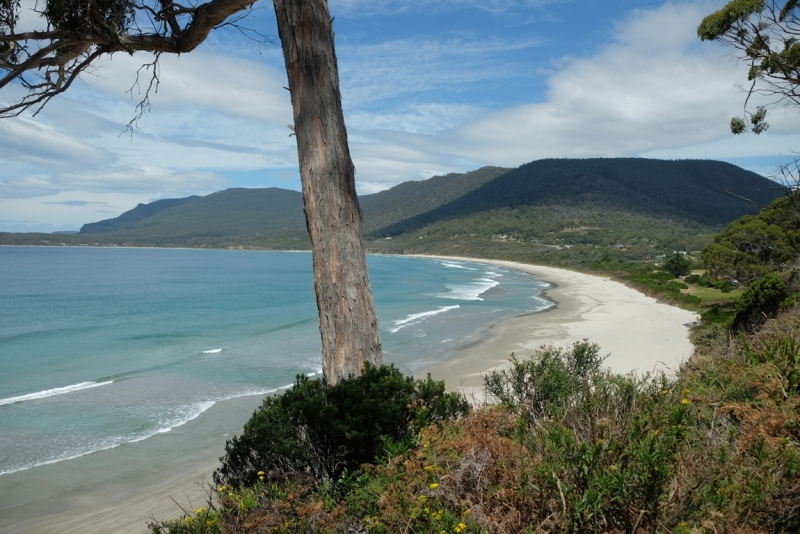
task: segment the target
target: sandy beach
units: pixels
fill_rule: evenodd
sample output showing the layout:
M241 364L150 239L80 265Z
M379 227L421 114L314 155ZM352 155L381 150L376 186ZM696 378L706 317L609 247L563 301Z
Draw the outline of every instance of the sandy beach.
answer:
M208 483L223 451L225 440L238 433L263 397L253 396L219 402L194 420L169 432L138 442L49 465L45 465L0 477L0 534L77 533L85 534L144 533L148 518L176 518L182 512L171 498L186 507L203 505L204 495L197 482L204 476ZM449 258L456 260L486 263L531 273L553 285L545 294L555 305L545 312L515 317L498 322L462 348L450 359L422 370L447 381L448 387L475 396L482 383L482 373L506 364L512 352L523 357L542 345L563 346L584 338L599 344L604 354L611 353L605 364L620 373L657 370L674 371L692 352L687 324L697 319L695 314L661 303L619 283L601 278L565 270L501 261Z
M600 277L567 270L507 261L435 256L419 256L490 264L518 270L532 274L553 285L544 295L556 305L541 313L519 316L499 322L485 332L481 341L464 346L452 358L423 370L438 380L445 379L450 390L459 390L477 402L481 401L482 374L507 365L512 352L523 358L544 345L562 347L584 339L599 345L603 355L609 355L603 364L616 373L663 371L669 373L677 372L680 364L691 356L693 346L689 340L689 324L700 319L697 314L659 302L621 283Z

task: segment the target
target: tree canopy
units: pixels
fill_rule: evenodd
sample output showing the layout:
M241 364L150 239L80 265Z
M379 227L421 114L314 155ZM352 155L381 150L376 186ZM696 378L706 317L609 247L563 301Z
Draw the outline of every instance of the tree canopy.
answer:
M0 90L17 80L27 91L26 95L0 109L0 118L15 116L30 108L37 111L53 97L67 90L83 71L100 58L118 52L133 54L138 51L152 52L155 56L153 67L162 53L189 53L202 43L213 29L229 25L244 30L239 23L252 7L254 0L212 0L205 2L184 4L170 0L45 0L43 9L35 12L39 15L39 27L20 27L21 0L0 0ZM261 34L250 30L249 36L266 41ZM158 82L153 68L149 87ZM147 92L139 112L147 106Z
M715 238L715 243L708 246L702 251L702 257L706 266L714 275L731 277L743 282L749 283L777 269L782 265L797 259L800 254L800 192L795 192L786 197L778 199L764 209L757 216L746 215L732 222L725 231Z
M748 79L751 83L745 105L745 118L734 117L731 122L731 130L736 134L747 131L749 122L749 129L759 135L769 127L766 120L767 107L759 106L753 111L747 111L747 104L752 94L759 93L772 99L772 103L787 101L800 105L800 17L800 0L777 1L771 0L731 0L719 10L705 17L697 29L698 35L702 40L715 40L737 51L740 59L748 65Z

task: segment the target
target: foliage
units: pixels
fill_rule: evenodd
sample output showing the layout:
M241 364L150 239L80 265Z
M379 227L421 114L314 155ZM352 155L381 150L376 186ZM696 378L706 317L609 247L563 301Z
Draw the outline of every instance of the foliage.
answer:
M765 322L767 318L775 316L779 309L780 305L789 295L789 290L785 282L775 273L769 273L759 280L750 285L738 302L731 324L732 328L750 331Z
M133 3L128 0L47 0L44 13L48 21L53 28L67 30L75 32L88 32L111 36L127 31L134 18L135 8Z
M715 275L730 277L748 283L792 261L800 255L800 192L795 192L790 195L777 199L755 216L746 215L730 223L725 231L715 238L715 243L706 247L702 253L702 258L709 271Z
M797 1L731 0L719 10L704 18L697 30L701 40L716 40L740 53L740 59L748 65L748 79L752 82L747 99L755 93L760 93L772 98L772 103L788 100L796 104L800 102L798 87L800 68L800 31ZM763 133L769 126L766 120L766 106L757 106L755 113L745 110L745 114L750 123L750 130L757 134ZM735 117L731 122L731 129L734 135L748 131L745 118Z
M664 261L662 268L666 271L670 273L676 278L688 275L690 273L691 261L682 254L676 252Z
M485 378L485 390L491 399L505 406L511 407L527 404L532 413L538 416L548 415L554 406L566 406L572 404L572 397L589 384L594 376L601 372L601 364L604 358L599 355L599 346L583 341L574 343L568 350L544 347L537 351L529 358L520 361L513 353L511 359L511 366L507 369L489 372Z
M221 491L227 531L240 533L273 532L475 533L562 532L797 532L800 524L800 392L798 388L800 315L789 311L743 343L727 338L721 328L698 345L706 358L682 369L677 377L616 375L600 370L599 348L585 341L564 349L547 348L535 352L530 359L514 358L508 371L487 376L487 388L497 392L504 405L478 410L459 420L423 428L414 446L385 462L342 473L337 479L321 484L309 477L295 476L272 482L258 480L251 486Z
M409 445L419 427L466 413L468 406L463 398L453 393L444 393L444 383L430 379L416 380L404 376L392 366L373 367L368 365L362 376L343 381L334 386L327 386L319 379L313 380L299 374L294 386L281 395L267 397L245 426L242 434L226 441L226 454L221 459L222 465L214 475L215 482L237 487L255 483L261 470L271 478L279 478L286 475L308 472L322 480L337 479L347 470L352 471L384 454L385 449L399 443Z

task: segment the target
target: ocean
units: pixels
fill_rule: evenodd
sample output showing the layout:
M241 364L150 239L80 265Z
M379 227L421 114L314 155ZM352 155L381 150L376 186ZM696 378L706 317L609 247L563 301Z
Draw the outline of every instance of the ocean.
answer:
M292 384L296 375L321 376L320 347L310 253L296 252L118 248L0 247L0 460L0 476L144 440L186 424L220 401L248 395L275 392ZM522 272L475 263L406 257L370 256L368 262L384 349L384 360L407 373L419 373L431 364L447 359L462 347L478 341L489 326L504 318L543 310L552 304L539 295L548 284Z

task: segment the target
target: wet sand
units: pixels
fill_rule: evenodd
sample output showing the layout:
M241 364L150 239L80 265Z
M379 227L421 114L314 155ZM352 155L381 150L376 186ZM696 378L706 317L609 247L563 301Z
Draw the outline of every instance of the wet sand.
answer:
M205 505L205 491L200 482L211 483L211 475L219 464L218 459L224 452L225 440L240 432L244 424L261 402L262 396L246 396L219 402L195 419L173 430L144 440L72 459L0 476L0 534L74 533L87 534L140 533L147 532L146 523L153 518L164 519L179 517L182 513L171 497L186 509Z

